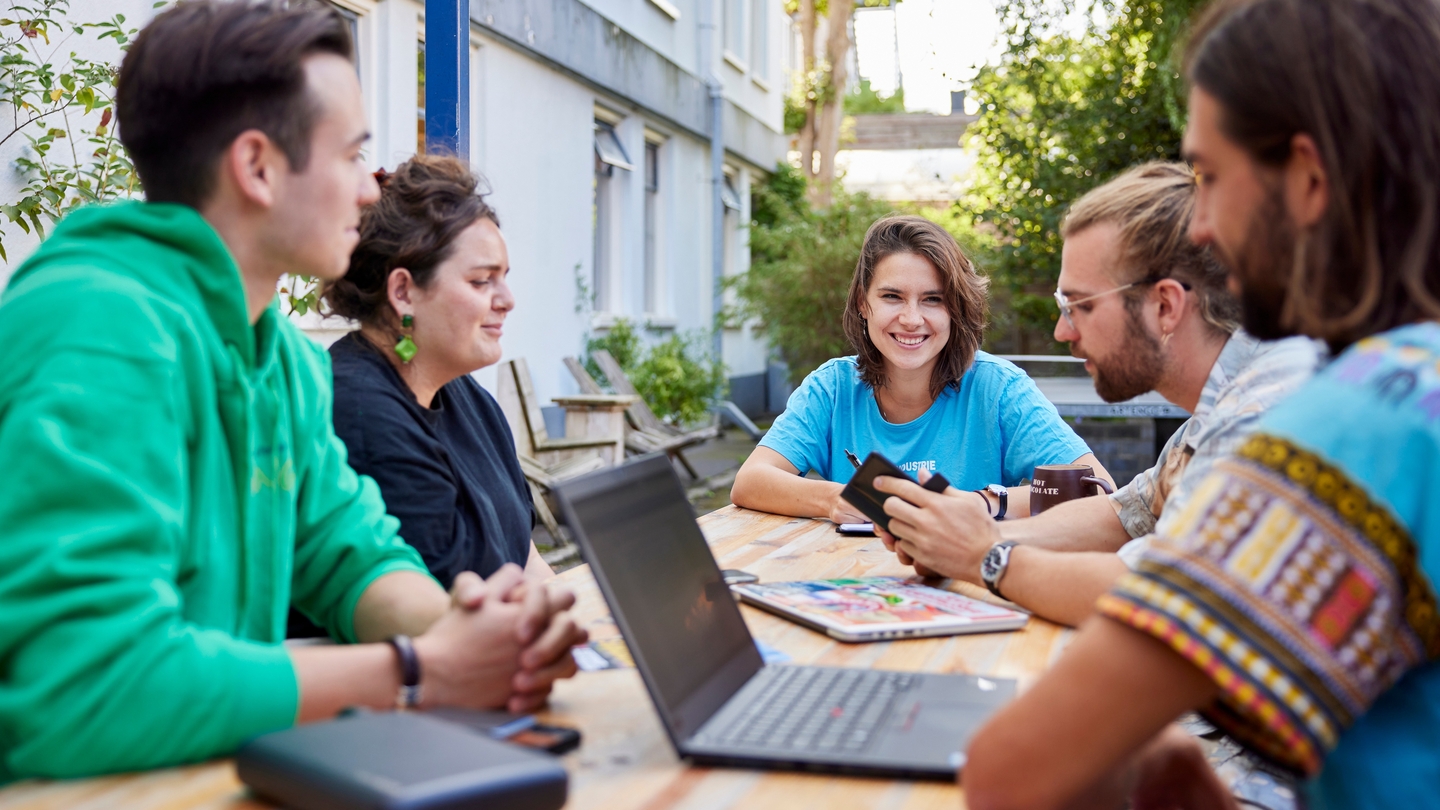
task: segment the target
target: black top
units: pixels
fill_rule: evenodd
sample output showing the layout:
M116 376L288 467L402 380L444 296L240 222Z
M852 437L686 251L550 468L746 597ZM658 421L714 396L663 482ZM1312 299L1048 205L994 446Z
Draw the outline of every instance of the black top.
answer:
M421 554L430 572L448 589L457 574L468 569L486 578L506 562L526 565L535 518L529 490L517 458L512 434L497 401L467 374L452 381L438 390L430 408L422 408L397 371L381 351L356 331L331 346L334 380L334 424L337 435L346 444L352 469L377 481L389 513L400 520L400 535Z

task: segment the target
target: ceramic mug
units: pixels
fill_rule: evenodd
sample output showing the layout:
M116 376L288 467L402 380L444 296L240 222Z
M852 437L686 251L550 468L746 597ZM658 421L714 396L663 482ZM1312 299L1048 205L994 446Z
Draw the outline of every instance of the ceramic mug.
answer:
M1101 490L1110 495L1114 490L1109 481L1094 475L1093 468L1088 465L1072 464L1041 465L1034 468L1030 491L1030 515L1036 515L1051 507L1070 500L1097 495Z

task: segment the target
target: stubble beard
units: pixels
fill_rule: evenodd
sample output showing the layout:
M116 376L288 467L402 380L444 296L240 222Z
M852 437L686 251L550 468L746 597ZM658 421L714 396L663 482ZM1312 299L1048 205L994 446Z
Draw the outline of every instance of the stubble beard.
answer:
M1108 403L1123 402L1154 390L1162 377L1165 365L1163 348L1159 340L1145 330L1138 316L1127 307L1126 343L1120 352L1106 359L1090 358L1095 370L1094 383L1098 395Z

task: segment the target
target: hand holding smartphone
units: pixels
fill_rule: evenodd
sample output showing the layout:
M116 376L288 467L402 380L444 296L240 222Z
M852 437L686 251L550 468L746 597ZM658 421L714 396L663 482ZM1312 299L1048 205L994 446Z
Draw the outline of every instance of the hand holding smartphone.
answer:
M883 505L885 500L893 496L889 493L881 492L874 488L874 478L881 476L890 476L919 482L880 454L871 452L842 491L841 498L853 505L873 521L876 526L889 531L890 516L884 511ZM942 474L936 473L922 487L930 492L942 492L949 486L949 482Z

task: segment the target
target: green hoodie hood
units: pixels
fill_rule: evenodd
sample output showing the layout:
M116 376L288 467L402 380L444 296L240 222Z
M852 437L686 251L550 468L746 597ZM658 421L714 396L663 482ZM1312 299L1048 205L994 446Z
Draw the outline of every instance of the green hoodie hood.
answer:
M329 357L271 307L251 327L240 274L223 241L196 211L179 205L127 203L79 210L62 221L38 252L17 271L0 300L0 340L9 358L0 367L0 536L0 651L0 782L25 776L63 777L177 764L230 753L249 736L293 724L300 696L293 668L281 643L291 602L341 640L353 640L353 610L361 594L376 577L395 570L426 571L418 555L397 537L373 481L355 476L332 429Z
M6 298L33 283L44 284L47 267L97 266L134 281L152 292L196 311L204 311L222 340L240 352L248 367L255 367L254 333L247 313L244 286L237 266L221 238L196 210L180 204L124 202L79 209L64 219L37 252L17 270L9 282Z

